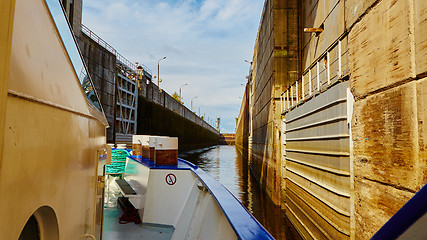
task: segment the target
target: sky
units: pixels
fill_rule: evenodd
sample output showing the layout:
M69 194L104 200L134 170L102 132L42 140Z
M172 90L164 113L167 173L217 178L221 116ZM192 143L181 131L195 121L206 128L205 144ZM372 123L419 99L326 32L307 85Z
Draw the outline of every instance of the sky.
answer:
M263 0L131 0L83 0L83 15L82 23L107 42L129 61L142 63L152 70L153 75L157 75L157 66L158 60L166 56L160 63L160 87L171 95L175 92L179 93L180 87L186 84L182 89L183 102L190 109L192 99L194 111L199 112L211 121L219 117L221 118L221 132L226 133L235 132L235 118L238 117L244 89L250 66L245 60L252 61L253 51L264 2Z

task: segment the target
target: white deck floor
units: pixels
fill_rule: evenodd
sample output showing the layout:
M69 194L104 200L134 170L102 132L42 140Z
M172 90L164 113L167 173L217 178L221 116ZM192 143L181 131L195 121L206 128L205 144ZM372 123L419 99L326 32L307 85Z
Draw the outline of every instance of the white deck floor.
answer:
M119 224L119 218L122 214L121 209L117 207L117 199L120 195L120 192L113 182L115 181L111 177L109 182L107 182L105 197L104 214L103 232L102 237L103 240L122 240L145 239L150 240L154 239L163 240L167 240L171 239L174 232L174 226L155 224L145 223L139 224L131 223L123 224Z

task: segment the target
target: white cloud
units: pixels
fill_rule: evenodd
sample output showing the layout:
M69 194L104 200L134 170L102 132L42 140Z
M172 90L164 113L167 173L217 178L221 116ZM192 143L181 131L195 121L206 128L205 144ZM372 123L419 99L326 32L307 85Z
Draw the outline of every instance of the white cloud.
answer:
M217 19L222 20L228 20L235 16L242 14L240 13L245 13L245 8L246 4L244 1L238 0L230 0L232 1L228 1L227 3L217 16Z
M199 21L203 21L209 17L215 16L221 7L221 5L218 0L207 0L202 3L202 7L200 9Z
M189 107L191 99L197 96L194 104L211 119L221 117L222 126L226 129L234 131L234 118L238 116L240 107L241 98L244 89L240 84L246 81L245 77L248 73L249 65L243 61L252 59L253 48L264 0L165 0L161 1L155 0L106 0L101 2L96 0L84 0L83 5L83 23L111 45L130 61L142 63L150 68L157 74L157 61L164 56L168 57L160 63L160 75L163 80L161 87L171 94L179 89L184 83L189 84L182 89L185 104Z

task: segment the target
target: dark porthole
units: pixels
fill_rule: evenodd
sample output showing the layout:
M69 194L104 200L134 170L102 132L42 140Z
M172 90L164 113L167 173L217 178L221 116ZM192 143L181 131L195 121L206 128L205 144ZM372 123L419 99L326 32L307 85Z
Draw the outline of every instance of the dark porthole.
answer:
M33 214L27 222L23 230L22 231L18 240L40 240L39 228L38 223Z

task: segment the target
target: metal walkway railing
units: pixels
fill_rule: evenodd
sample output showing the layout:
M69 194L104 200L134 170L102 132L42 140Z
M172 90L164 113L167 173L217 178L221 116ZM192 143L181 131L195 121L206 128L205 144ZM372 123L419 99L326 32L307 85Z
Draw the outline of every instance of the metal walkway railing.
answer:
M82 32L86 34L88 36L93 40L106 49L110 52L115 55L118 60L129 67L130 68L134 70L138 67L133 63L128 60L119 53L118 54L117 50L110 45L96 34L87 27L86 26L82 24ZM151 76L152 72L148 67L144 66L146 65L141 64L141 65L145 71L149 73Z
M323 54L316 59L303 73L301 78L290 86L286 91L282 93L280 97L281 101L281 112L283 114L301 103L306 101L316 95L317 95L331 87L345 76L348 75L349 70L348 67L348 53L347 40L346 36L344 36L338 40Z

